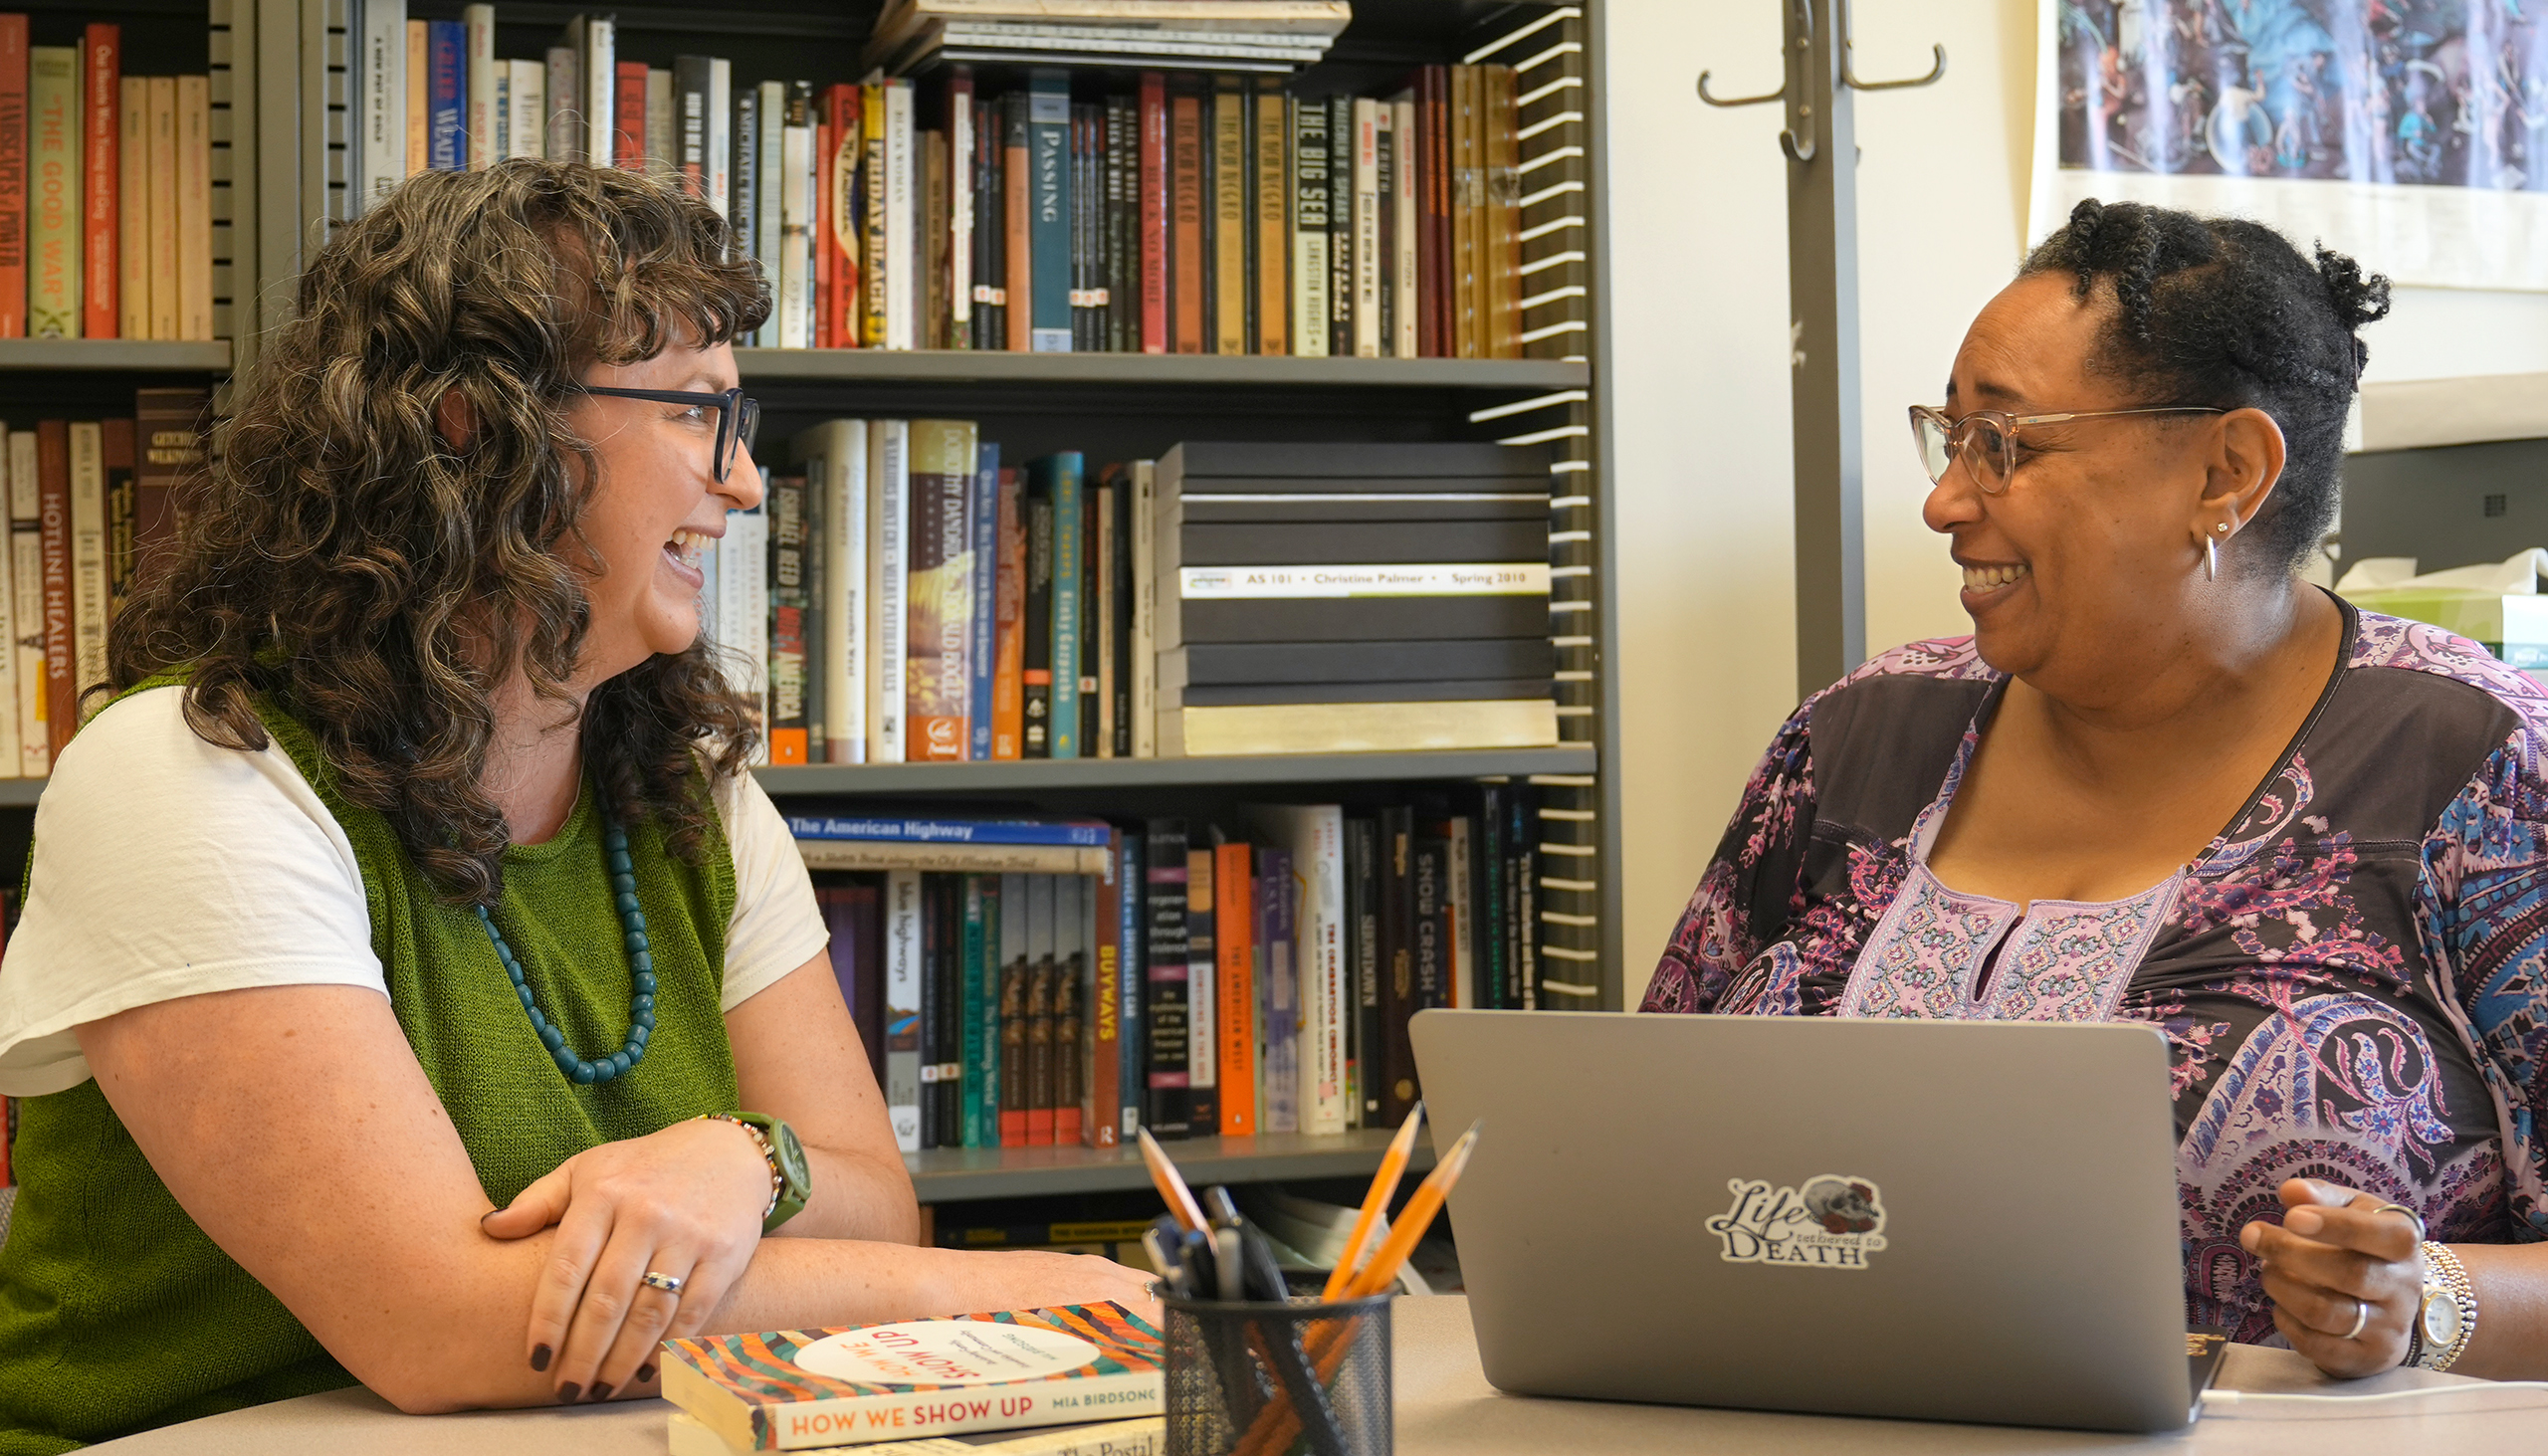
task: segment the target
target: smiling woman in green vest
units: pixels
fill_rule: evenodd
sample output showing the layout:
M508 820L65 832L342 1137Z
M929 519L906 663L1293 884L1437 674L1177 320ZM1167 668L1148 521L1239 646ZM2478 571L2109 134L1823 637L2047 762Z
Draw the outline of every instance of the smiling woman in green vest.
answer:
M240 380L223 458L151 581L114 625L106 704L62 749L38 814L24 917L0 980L0 1091L25 1099L17 1156L22 1188L0 1263L0 1452L59 1451L141 1428L358 1382L413 1413L652 1394L660 1338L1146 1296L1147 1277L1097 1258L920 1249L915 1196L829 963L810 886L775 809L745 770L756 732L699 631L700 555L761 492L730 341L769 312L761 276L707 205L627 172L519 160L486 171L424 173L347 226L304 276L298 309Z

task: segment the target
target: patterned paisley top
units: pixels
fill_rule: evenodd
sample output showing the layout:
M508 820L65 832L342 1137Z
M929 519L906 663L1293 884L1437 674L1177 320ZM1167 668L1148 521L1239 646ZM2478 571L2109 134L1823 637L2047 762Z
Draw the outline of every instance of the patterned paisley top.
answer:
M2037 901L2029 908L1953 890L1928 873L1926 857L2007 679L1980 660L1969 638L1916 643L1876 659L1800 707L1775 739L1673 936L1642 1004L1645 1011L2151 1022L2171 1043L2189 1321L2228 1327L2238 1342L2279 1344L2253 1261L2236 1244L2244 1221L2280 1218L2275 1186L2292 1175L2328 1178L2416 1208L2444 1243L2548 1239L2539 1116L2548 1106L2548 694L2464 638L2346 607L2351 648L2284 756L2228 828L2179 874L2130 899L2102 904Z

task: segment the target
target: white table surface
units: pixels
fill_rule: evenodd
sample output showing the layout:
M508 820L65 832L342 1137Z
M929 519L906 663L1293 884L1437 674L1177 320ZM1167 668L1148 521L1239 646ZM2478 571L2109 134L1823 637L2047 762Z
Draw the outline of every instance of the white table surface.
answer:
M2153 1437L1546 1399L1506 1395L1490 1388L1481 1373L1464 1298L1403 1298L1394 1309L1398 1456L1609 1456L1613 1453L1997 1453L2170 1451L2185 1456L2364 1452L2382 1456L2449 1456L2548 1449L2548 1405L2513 1406L2539 1392L2445 1398L2380 1414L2208 1416L2186 1432ZM410 1417L355 1387L233 1412L90 1447L112 1456L664 1456L668 1403L653 1399L574 1408ZM2290 1352L2232 1347L2220 1384L2253 1392L2341 1388L2350 1392L2463 1381L2461 1377L2407 1370L2338 1386Z

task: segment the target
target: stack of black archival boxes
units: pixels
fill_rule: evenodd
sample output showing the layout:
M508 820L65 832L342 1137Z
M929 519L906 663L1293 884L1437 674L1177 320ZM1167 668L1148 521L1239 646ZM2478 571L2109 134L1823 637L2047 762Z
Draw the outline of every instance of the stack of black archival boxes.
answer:
M1157 467L1154 532L1159 754L1180 756L1545 746L1558 742L1549 612L1550 458L1545 448L1473 443L1187 443L1174 447Z

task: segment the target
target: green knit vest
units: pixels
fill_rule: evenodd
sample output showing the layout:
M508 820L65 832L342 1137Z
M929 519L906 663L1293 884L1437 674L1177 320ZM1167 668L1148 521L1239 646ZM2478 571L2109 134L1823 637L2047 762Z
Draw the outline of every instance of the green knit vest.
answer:
M21 1188L0 1260L0 1454L58 1452L141 1429L351 1384L352 1378L275 1297L213 1243L178 1206L92 1080L66 1092L23 1100L15 1160ZM638 1067L612 1082L578 1087L562 1076L536 1037L474 911L441 902L384 817L343 799L307 728L269 706L260 716L348 837L361 872L373 942L397 1020L468 1152L486 1196L499 1207L574 1153L704 1113L737 1111L737 1084L720 1006L726 936L736 895L732 856L714 817L699 864L683 863L653 822L626 826L658 983L656 1031ZM585 1057L616 1051L628 1028L631 978L605 865L602 825L588 782L567 822L549 841L505 852L505 898L495 914L542 1009Z

